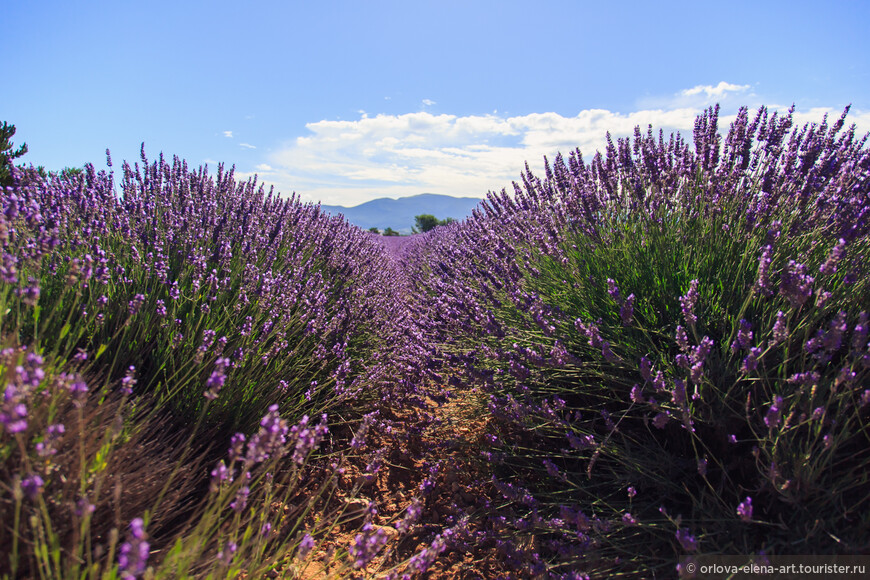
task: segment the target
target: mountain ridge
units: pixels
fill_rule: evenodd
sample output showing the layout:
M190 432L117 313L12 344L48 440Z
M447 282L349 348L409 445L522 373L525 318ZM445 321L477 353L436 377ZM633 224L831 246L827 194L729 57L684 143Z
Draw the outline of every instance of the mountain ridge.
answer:
M440 219L453 218L461 221L471 215L471 211L481 202L483 198L463 197L455 197L441 194L423 193L417 195L399 198L379 198L351 207L332 205L321 205L321 210L332 215L343 215L348 222L364 229L375 227L382 230L388 227L400 233L410 233L415 221L415 215L430 214Z

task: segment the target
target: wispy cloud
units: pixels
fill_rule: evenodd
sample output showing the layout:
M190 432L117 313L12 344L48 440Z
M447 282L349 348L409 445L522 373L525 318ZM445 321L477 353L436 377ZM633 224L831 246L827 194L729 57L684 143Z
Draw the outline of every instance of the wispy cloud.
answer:
M422 104L425 106L432 106L436 104L436 102L432 100L427 98L422 100Z
M742 93L747 91L751 88L750 85L740 85L729 83L722 81L717 86L705 85L698 85L692 88L681 91L681 94L685 96L691 96L703 94L708 98L720 98L730 92L738 92Z
M696 116L708 105L708 99L736 94L748 95L749 86L722 82L715 86L700 85L677 93L661 106L624 113L601 109L587 109L572 117L549 112L510 116L496 114L459 116L424 111L397 115L362 115L358 120L323 120L307 124L308 134L287 143L270 154L257 168L261 178L286 194L296 190L305 200L344 205L354 205L378 197L398 197L427 192L481 197L491 190L510 189L511 182L518 180L527 160L533 172L543 173L543 156L553 158L558 151L566 155L578 147L587 159L605 146L605 135L609 131L614 138L631 135L637 125L644 130L649 125L668 134L677 130L690 139ZM842 111L834 109L813 109L796 114L796 122L820 121L826 111L833 120ZM853 111L849 118L863 131L870 130L870 114ZM720 126L726 130L737 109L737 103L722 108Z
M256 146L246 143L239 143L239 146L248 149L256 149Z
M223 135L228 138L232 138L233 136L233 131L223 131Z

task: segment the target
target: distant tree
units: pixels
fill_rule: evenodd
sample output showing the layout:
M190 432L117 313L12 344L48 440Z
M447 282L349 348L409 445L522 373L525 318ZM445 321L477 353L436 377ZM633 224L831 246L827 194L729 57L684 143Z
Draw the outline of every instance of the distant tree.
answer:
M368 231L372 233L379 234L381 233L377 227L370 227Z
M76 167L66 167L60 171L60 176L68 178L73 178L78 177L84 175L84 169Z
M16 131L15 126L3 122L0 125L0 186L11 185L11 172L13 160L26 154L28 150L26 143L22 144L17 150L12 149L14 145L11 140Z
M412 228L412 233L421 233L430 231L436 227L449 224L457 221L455 218L449 217L443 220L437 219L434 215L428 214L422 214L415 217L416 226Z
M427 232L440 225L440 221L433 215L429 214L423 214L415 216L415 222L416 224L412 231L415 233Z
M400 236L399 232L396 231L391 228L392 227L388 227L384 230L383 235L386 236Z

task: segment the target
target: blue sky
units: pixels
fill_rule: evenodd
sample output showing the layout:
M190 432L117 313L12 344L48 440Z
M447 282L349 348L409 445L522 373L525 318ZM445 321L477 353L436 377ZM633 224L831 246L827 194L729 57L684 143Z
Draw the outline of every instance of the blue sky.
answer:
M719 101L726 121L741 105L786 108L794 102L800 121L819 121L826 110L837 116L851 102L851 121L870 131L870 3L865 1L635 2L552 1L544 3L501 1L326 2L256 1L47 1L5 0L3 20L6 79L0 92L0 119L17 125L16 143L26 142L31 150L22 161L55 169L92 162L99 169L105 167L105 148L111 149L114 163L137 160L142 141L149 157L178 155L192 165L226 163L243 176L255 173L286 195L295 190L304 200L351 206L376 197L398 197L428 192L481 197L518 179L526 160L534 170L542 167L543 156L580 147L587 157L600 147L606 131L625 136L637 125L679 130L689 136L695 114Z

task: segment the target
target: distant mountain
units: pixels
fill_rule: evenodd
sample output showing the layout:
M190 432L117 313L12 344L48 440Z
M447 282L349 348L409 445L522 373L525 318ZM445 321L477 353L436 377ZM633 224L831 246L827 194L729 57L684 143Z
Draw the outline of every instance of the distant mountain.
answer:
M483 200L476 198L460 198L437 194L426 193L397 199L380 198L352 207L321 205L322 210L333 215L341 214L351 223L365 229L376 227L382 231L388 227L400 233L410 233L415 223L415 215L430 214L441 220L450 217L461 220L471 215L471 211Z

